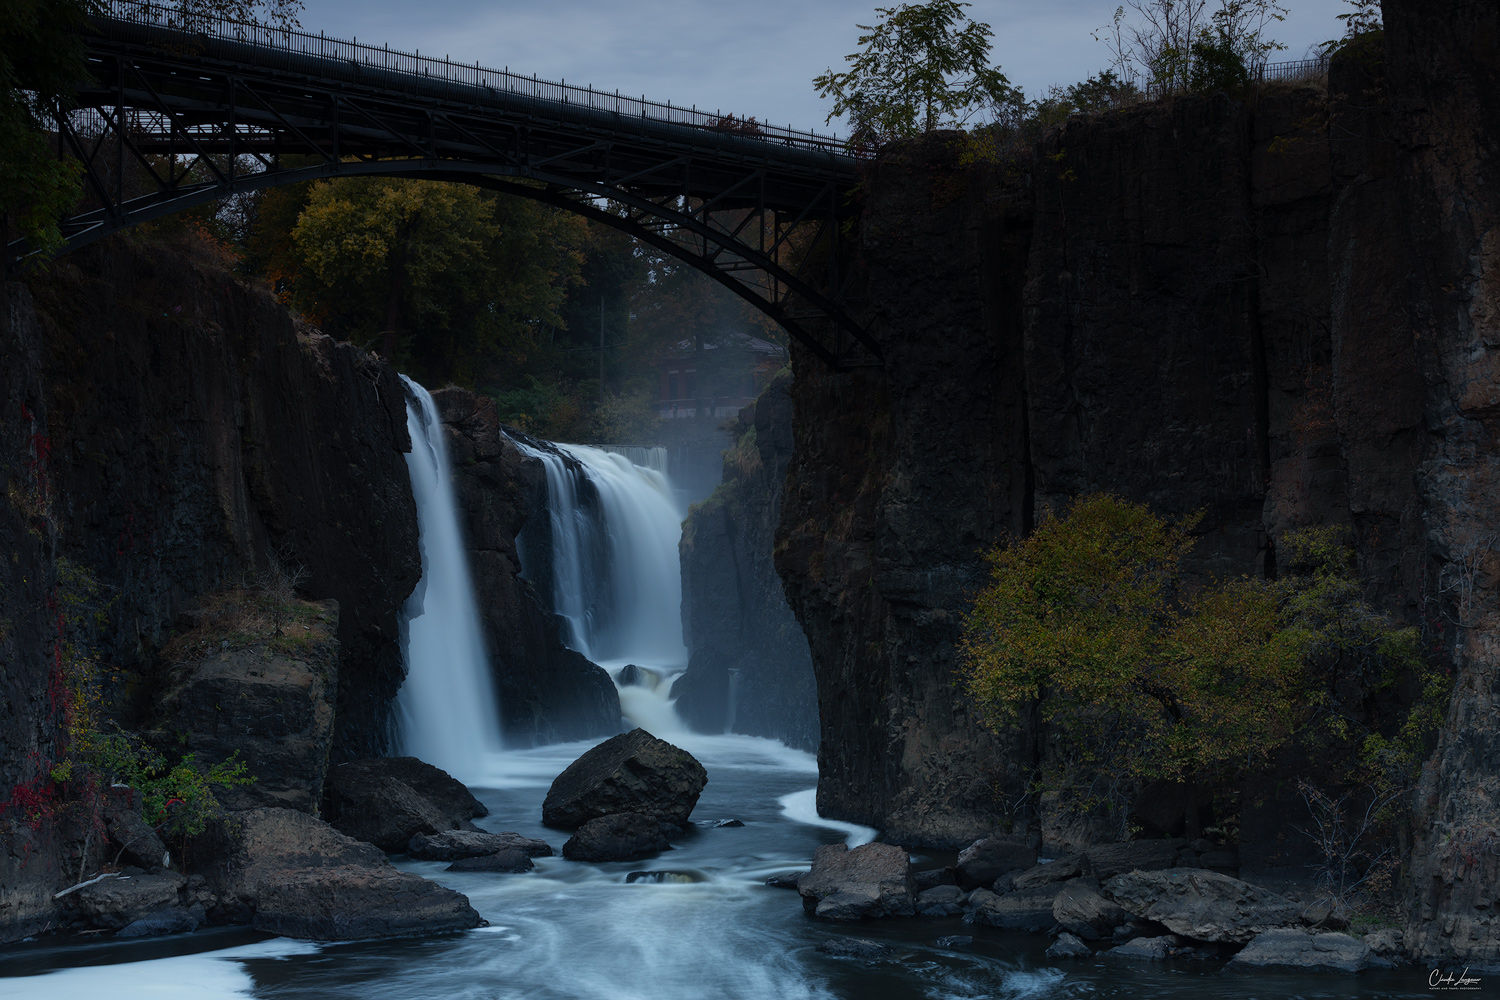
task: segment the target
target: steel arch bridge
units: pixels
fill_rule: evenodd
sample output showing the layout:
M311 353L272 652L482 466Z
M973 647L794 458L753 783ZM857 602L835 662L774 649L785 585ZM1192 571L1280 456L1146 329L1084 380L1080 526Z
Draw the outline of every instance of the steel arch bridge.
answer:
M309 179L366 175L402 175L468 183L553 204L625 232L695 267L762 310L835 370L881 363L879 347L849 314L851 268L841 259L839 226L853 212L849 192L858 184L859 151L829 137L594 90L317 35L203 17L182 25L179 13L135 0L114 0L110 14L93 18L86 43L92 79L79 88L79 106L56 121L58 152L83 164L84 203L60 224L67 251L147 220L227 196ZM13 273L27 266L32 253L23 240L7 247L7 269Z

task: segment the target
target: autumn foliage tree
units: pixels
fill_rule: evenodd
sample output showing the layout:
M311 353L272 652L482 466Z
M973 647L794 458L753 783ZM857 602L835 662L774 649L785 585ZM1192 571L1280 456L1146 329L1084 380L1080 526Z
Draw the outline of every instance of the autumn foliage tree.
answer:
M1347 693L1351 685L1366 693L1426 675L1414 633L1373 610L1361 597L1343 547L1328 530L1293 537L1290 545L1302 558L1301 570L1276 581L1246 578L1189 588L1182 562L1192 547L1192 519L1172 526L1138 504L1094 494L1078 499L1064 515L1049 519L1023 540L990 552L991 576L966 618L962 648L967 686L992 728L1011 727L1032 710L1058 738L1040 779L1048 787L1071 790L1084 804L1120 807L1145 783L1160 779L1221 784L1268 761L1273 752L1295 741L1348 757L1351 769L1378 768L1395 741L1412 748L1430 737L1432 727L1412 710L1401 725L1384 727ZM1419 705L1436 704L1441 694L1427 690ZM1417 756L1413 749L1404 761L1408 771Z

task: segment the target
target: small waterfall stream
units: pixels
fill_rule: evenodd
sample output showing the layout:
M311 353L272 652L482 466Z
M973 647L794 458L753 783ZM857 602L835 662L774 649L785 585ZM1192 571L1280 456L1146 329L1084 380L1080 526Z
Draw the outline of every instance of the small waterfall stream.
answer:
M669 702L671 682L687 665L681 630L681 581L678 551L682 513L677 507L665 469L665 449L604 449L575 445L552 445L555 451L516 442L522 450L543 462L548 482L553 609L567 622L567 644L607 670L616 681L624 714L631 722L657 734L685 729ZM537 562L522 550L523 568L531 569Z
M496 702L463 539L458 521L442 424L433 400L424 388L402 375L407 391L407 424L413 447L406 457L417 510L423 576L402 611L402 646L408 674L397 696L401 752L421 758L468 782L482 772L486 756L501 751L501 733Z

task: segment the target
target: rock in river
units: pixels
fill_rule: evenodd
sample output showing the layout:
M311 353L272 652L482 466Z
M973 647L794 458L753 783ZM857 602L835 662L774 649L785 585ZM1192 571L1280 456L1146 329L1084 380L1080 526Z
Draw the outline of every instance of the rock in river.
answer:
M1371 965L1372 950L1366 942L1343 933L1331 932L1322 933L1292 928L1284 928L1267 931L1256 936L1229 964L1233 968L1258 967L1284 967L1301 969L1358 972Z
M450 861L483 857L507 850L516 850L529 857L545 857L554 855L549 844L511 832L496 833L462 830L454 830L433 834L418 834L412 837L407 846L407 853L412 859Z
M331 769L327 777L328 797L326 820L342 833L390 852L404 851L416 834L435 834L454 829L477 830L469 820L489 814L487 809L464 786L441 769L413 757L394 757L347 762Z
M318 940L343 940L449 932L478 926L481 919L462 894L393 867L379 848L350 838L307 814L283 808L262 808L233 814L228 828L204 871L209 885L230 912L249 913L254 928L281 935Z
M599 817L625 813L645 815L684 826L707 781L706 770L689 753L655 737L640 728L601 743L578 758L554 780L543 804L543 824L562 829L577 828Z
M1206 869L1173 869L1153 872L1136 871L1109 879L1102 887L1102 893L1132 915L1155 921L1176 933L1195 940L1244 944L1264 931L1299 923L1301 907L1278 894Z
M1029 869L1036 865L1038 858L1037 852L1027 844L991 837L975 841L958 855L956 872L958 885L966 890L991 886L1000 876L1010 872Z
M571 860L596 862L632 860L671 848L661 820L653 816L626 812L592 819L579 828L563 847L563 856Z
M799 880L798 886L805 908L819 918L831 920L850 920L894 916L910 916L915 914L909 856L904 849L894 845L871 843L850 850L844 844L824 845L816 851L811 871Z

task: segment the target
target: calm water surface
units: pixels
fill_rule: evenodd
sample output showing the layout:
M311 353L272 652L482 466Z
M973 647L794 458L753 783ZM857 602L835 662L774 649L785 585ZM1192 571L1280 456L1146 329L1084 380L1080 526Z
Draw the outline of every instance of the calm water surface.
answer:
M1044 957L1045 938L971 927L958 920L887 921L838 928L806 918L795 893L760 884L772 873L806 866L820 844L868 840L874 831L819 821L811 808L816 772L814 758L764 739L672 736L708 769L709 783L694 813L694 819L739 818L745 827L697 830L655 860L593 865L543 857L532 874L444 873L445 864L396 859L398 865L464 892L491 926L460 935L423 939L316 945L229 928L142 942L63 944L45 940L0 949L0 997L105 1000L213 1000L251 996L268 1000L742 1000L847 1000L1140 997L1191 1000L1308 1000L1429 996L1425 968L1350 976L1227 973L1212 965L1149 966L1116 962L1052 963ZM570 744L500 754L475 792L492 811L479 825L543 838L560 850L564 835L540 826L540 805L552 778L590 745ZM895 960L867 966L817 954L819 941L849 934L882 940L897 950ZM689 872L703 881L687 884L625 883L630 871L663 869ZM938 937L972 934L971 946L939 948Z

